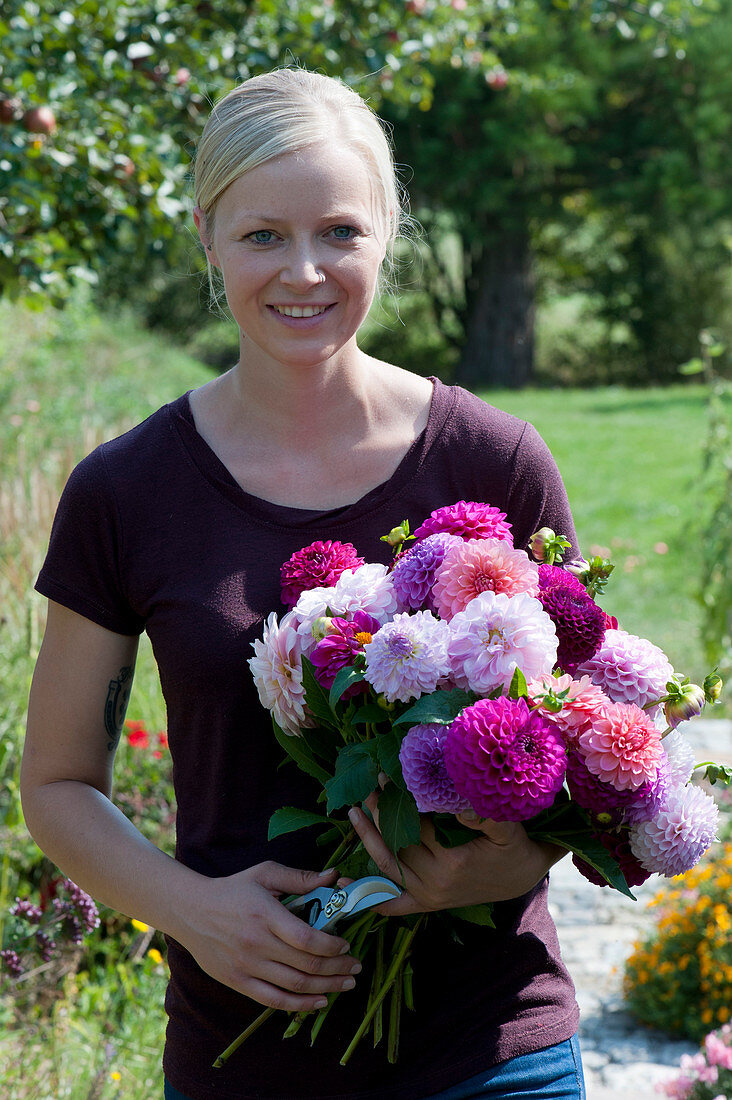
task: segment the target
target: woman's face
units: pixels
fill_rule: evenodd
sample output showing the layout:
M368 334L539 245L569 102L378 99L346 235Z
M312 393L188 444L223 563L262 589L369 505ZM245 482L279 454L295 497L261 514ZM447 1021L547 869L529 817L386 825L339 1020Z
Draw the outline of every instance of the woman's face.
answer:
M385 246L373 217L371 178L363 160L349 148L323 142L274 159L246 173L227 188L216 204L213 237L203 242L213 246L208 256L222 271L228 304L241 330L265 356L288 366L313 366L328 360L352 342L371 305Z

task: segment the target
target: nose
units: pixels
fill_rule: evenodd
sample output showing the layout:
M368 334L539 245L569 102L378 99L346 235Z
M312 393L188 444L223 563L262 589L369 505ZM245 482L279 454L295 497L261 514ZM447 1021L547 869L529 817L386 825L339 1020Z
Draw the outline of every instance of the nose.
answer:
M286 258L280 273L280 279L283 283L295 290L306 291L324 281L324 277L321 273L318 262L317 250L313 247L312 243L293 243L288 250Z

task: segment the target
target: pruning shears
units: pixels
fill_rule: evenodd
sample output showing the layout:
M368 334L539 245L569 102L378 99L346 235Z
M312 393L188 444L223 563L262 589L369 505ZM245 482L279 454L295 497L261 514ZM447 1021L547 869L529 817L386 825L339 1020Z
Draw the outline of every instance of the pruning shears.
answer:
M320 931L331 932L339 921L346 917L352 917L364 911L400 896L402 892L401 888L387 878L380 876L367 876L356 880L344 887L319 887L287 903L286 907L297 915L302 915L310 926ZM308 911L306 916L302 914L303 909Z

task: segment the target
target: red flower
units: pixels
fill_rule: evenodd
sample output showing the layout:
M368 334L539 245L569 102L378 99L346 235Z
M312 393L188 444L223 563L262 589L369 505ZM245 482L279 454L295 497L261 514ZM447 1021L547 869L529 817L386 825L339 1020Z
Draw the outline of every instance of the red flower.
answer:
M132 747L145 749L149 747L150 743L148 732L145 728L143 723L139 722L128 722L127 736L128 742Z

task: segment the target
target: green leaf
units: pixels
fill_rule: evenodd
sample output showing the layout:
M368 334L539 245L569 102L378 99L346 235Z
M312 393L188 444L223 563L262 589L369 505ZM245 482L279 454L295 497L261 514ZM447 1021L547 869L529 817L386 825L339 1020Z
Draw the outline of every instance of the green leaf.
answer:
M451 814L435 814L431 815L436 837L441 846L448 848L458 847L475 839L482 834L462 824Z
M400 733L393 729L386 733L379 734L376 740L378 762L381 768L394 783L401 787L406 787L399 757L402 740Z
M268 830L268 840L272 840L282 835L316 824L330 823L327 817L294 807L282 807L273 813L270 819Z
M305 740L301 737L286 734L272 716L272 723L275 736L281 747L300 769L315 778L322 784L326 784L331 778L330 773L323 768L316 758L312 750Z
M327 794L327 808L329 813L345 805L355 805L366 799L377 787L379 770L376 758L376 742L350 744L339 752L336 764L335 775L326 782L325 786Z
M476 698L475 694L459 688L448 690L439 690L429 695L422 696L415 704L394 721L394 725L435 723L447 725L451 723L465 707L475 702Z
M380 794L378 803L379 829L386 844L396 856L402 848L420 843L420 816L413 796L408 790L389 782Z
M712 763L707 765L704 775L707 780L713 785L719 782L727 785L732 783L732 767L716 763Z
M514 672L508 691L508 698L515 700L528 697L528 687L526 678L521 669L517 666Z
M547 832L535 833L532 829L526 828L532 839L547 841L569 850L587 863L603 877L609 885L631 899L637 899L630 889L623 874L612 856L598 839L583 832L574 834L562 832L555 833Z
M322 722L333 726L336 717L330 704L327 691L319 684L315 676L312 664L304 655L301 659L303 685L305 696L305 700L312 714Z
M329 704L332 710L348 688L357 683L362 682L365 678L364 673L351 666L340 670L337 674L330 690L329 699Z
M481 904L454 908L448 911L454 916L474 924L488 927L495 928L495 923L492 916L493 908L492 903Z
M382 723L388 720L388 714L377 704L366 704L357 709L351 719L352 725L357 725L371 723L373 724Z

